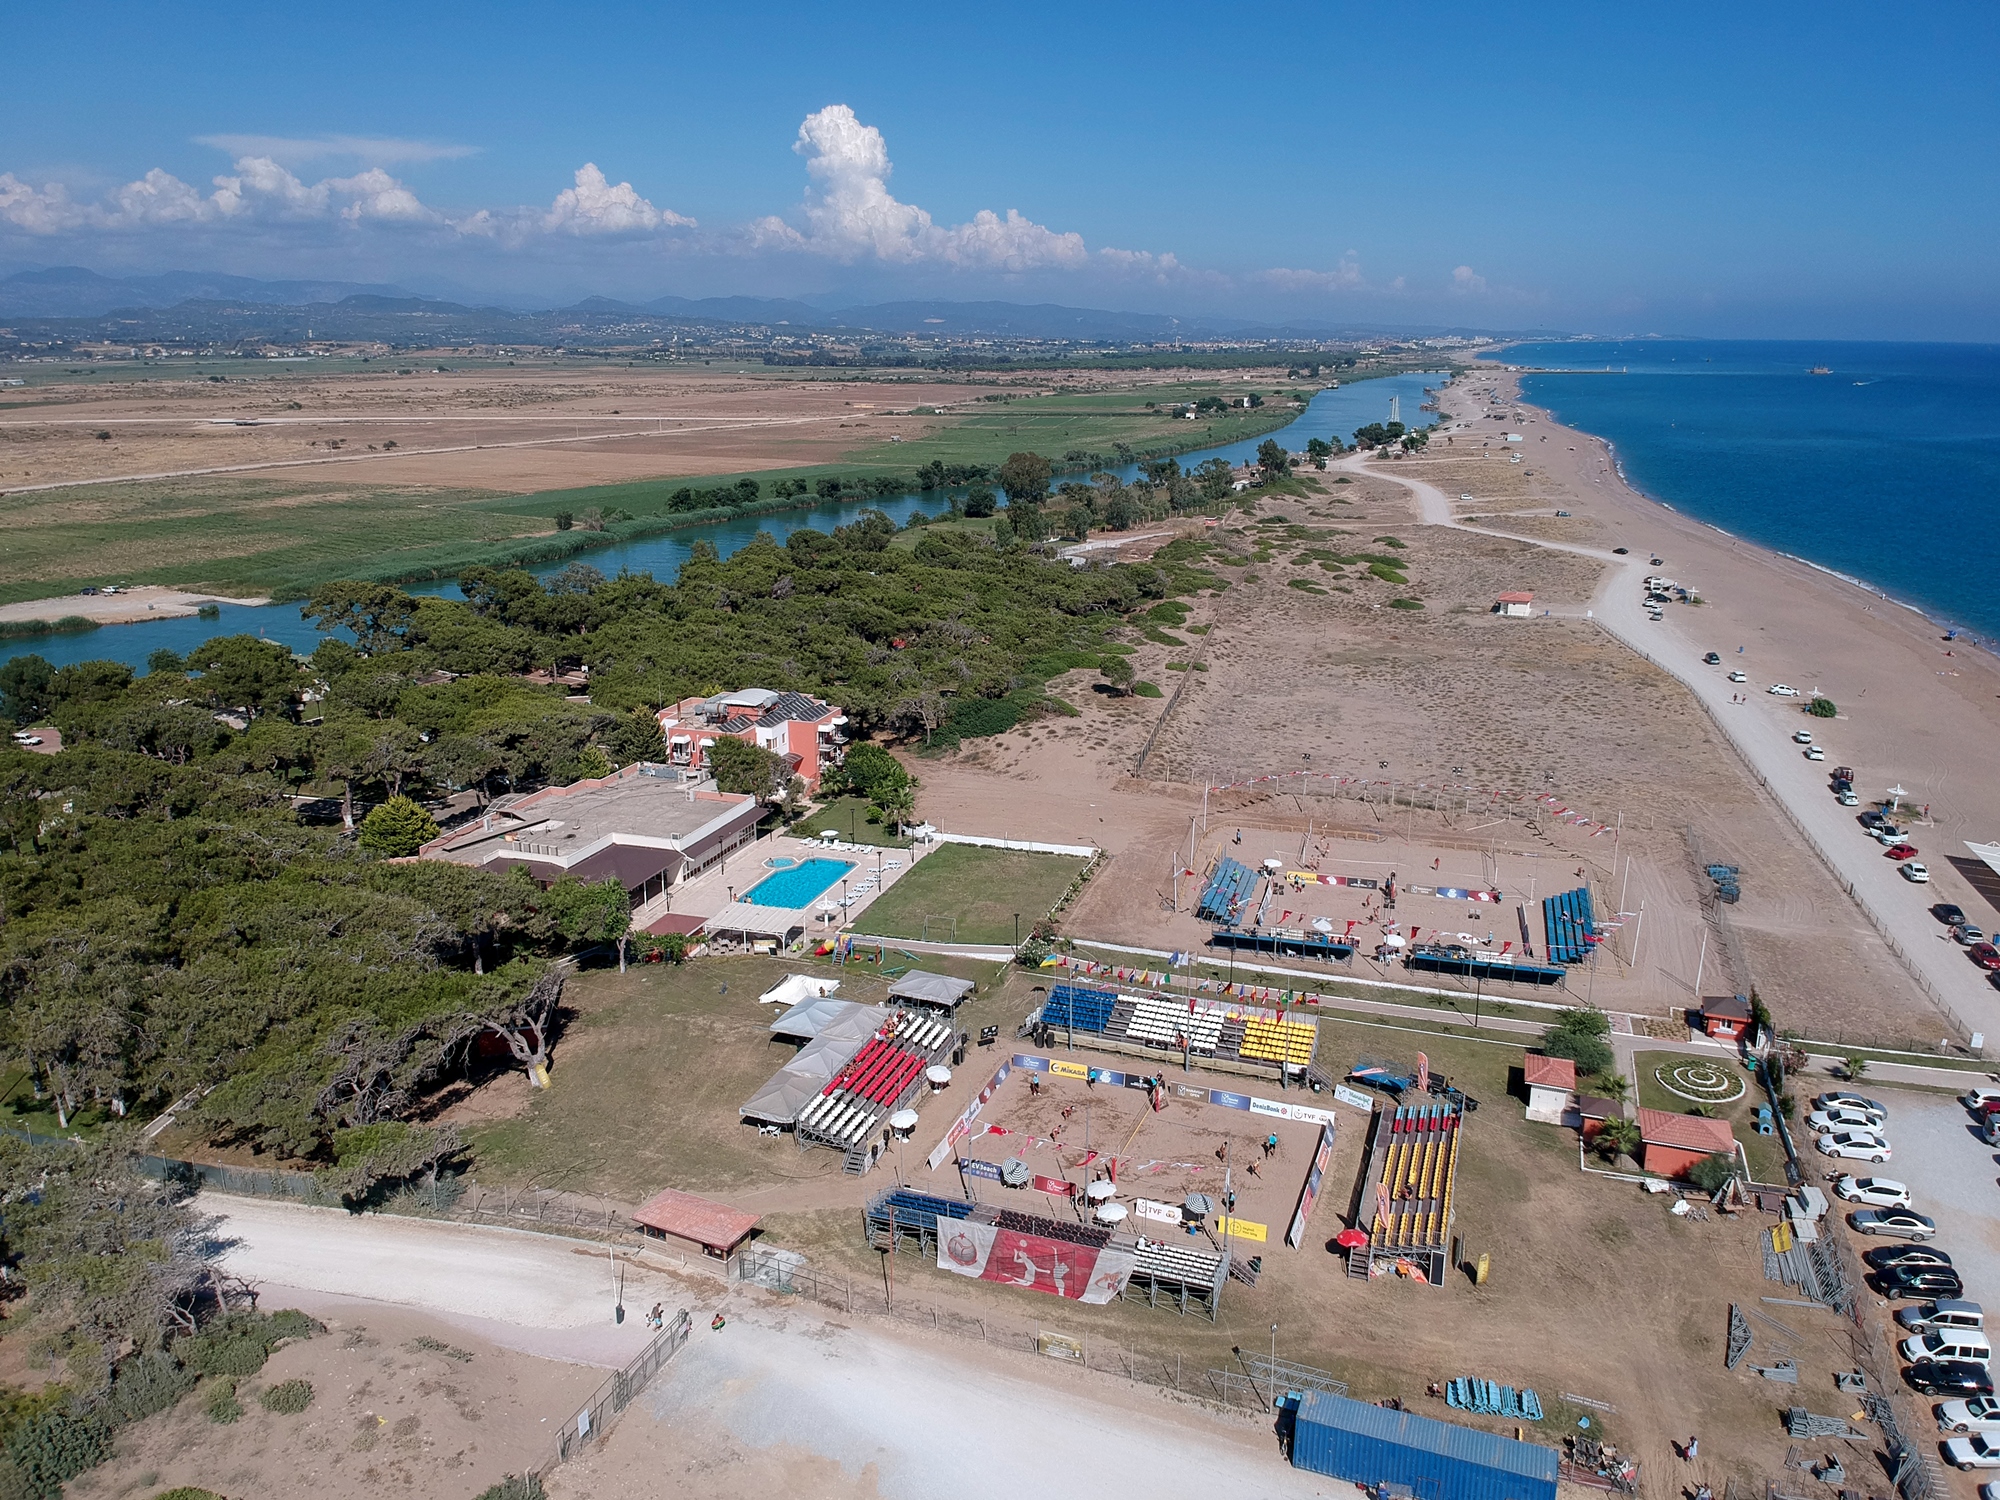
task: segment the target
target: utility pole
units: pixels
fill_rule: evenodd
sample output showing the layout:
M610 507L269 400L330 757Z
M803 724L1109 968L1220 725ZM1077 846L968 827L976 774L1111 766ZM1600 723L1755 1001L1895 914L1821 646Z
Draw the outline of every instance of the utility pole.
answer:
M1705 954L1708 936L1704 929L1699 958L1698 959L1697 974L1694 987L1697 1007L1699 1006L1701 995L1701 983L1705 959Z

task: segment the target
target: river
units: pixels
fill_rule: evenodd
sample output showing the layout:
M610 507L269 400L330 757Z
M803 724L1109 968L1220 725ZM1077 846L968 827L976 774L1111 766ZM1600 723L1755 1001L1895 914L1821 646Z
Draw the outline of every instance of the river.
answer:
M260 606L221 605L219 618L182 617L105 626L93 631L0 641L0 660L33 653L58 666L91 660L116 660L143 672L148 655L163 648L182 654L217 636L251 632L308 653L326 636L303 618L299 602ZM671 582L697 542L708 542L725 557L766 531L780 541L802 527L826 530L853 520L863 509L880 509L900 526L917 510L943 511L949 502L949 492L907 494L881 500L818 504L800 509L698 524L598 549L527 569L537 576L547 576L574 562L583 562L610 576L627 569ZM1218 456L1237 464L1253 458L1259 442L1280 434L1288 450L1300 451L1312 437L1348 441L1356 427L1388 418L1391 398L1398 399L1406 426L1423 426L1423 387L1440 382L1436 373L1411 373L1360 381L1319 392L1300 416L1278 432L1179 455L1184 469ZM455 593L454 581L404 585L411 594ZM1112 470L1128 482L1140 473L1135 463Z

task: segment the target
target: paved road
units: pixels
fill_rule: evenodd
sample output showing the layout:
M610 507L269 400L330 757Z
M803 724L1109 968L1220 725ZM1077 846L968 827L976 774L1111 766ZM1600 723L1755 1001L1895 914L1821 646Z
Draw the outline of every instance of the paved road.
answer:
M1927 910L1933 899L1928 887L1909 883L1854 821L1854 810L1840 807L1828 791L1828 762L1809 762L1789 735L1800 727L1822 728L1822 722L1803 715L1796 700L1769 697L1761 683L1729 684L1726 667L1702 666L1700 656L1711 648L1728 656L1729 642L1695 641L1685 634L1678 611L1657 624L1646 616L1642 581L1651 569L1648 558L1635 554L1619 557L1604 549L1522 538L1455 521L1450 498L1434 485L1391 471L1366 466L1357 455L1338 466L1403 485L1417 496L1423 522L1590 557L1606 565L1605 576L1591 607L1607 631L1689 688L1754 772L1805 831L1827 866L1883 930L1891 933L1938 1000L1970 1031L2000 1035L2000 997L1952 942L1940 940L1940 929ZM1746 693L1752 702L1731 704L1731 696ZM1826 736L1837 741L1838 728L1828 728Z

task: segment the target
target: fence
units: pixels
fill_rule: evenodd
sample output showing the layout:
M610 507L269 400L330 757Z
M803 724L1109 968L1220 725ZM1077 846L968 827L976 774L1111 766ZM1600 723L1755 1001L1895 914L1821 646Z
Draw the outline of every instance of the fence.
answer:
M604 1438L620 1413L641 1393L665 1364L688 1340L691 1320L688 1310L682 1309L631 1363L611 1376L593 1393L580 1412L566 1421L556 1437L554 1451L531 1475L538 1481L546 1478L554 1469L578 1456L589 1441Z

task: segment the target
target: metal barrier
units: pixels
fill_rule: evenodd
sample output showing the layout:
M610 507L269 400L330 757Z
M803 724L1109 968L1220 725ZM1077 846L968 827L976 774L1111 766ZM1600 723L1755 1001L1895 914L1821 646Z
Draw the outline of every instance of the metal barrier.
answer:
M589 1442L605 1438L616 1419L689 1339L691 1322L689 1311L682 1309L632 1362L611 1376L593 1393L580 1412L566 1421L556 1437L554 1454L532 1473L537 1480L545 1479L556 1467L580 1455Z

